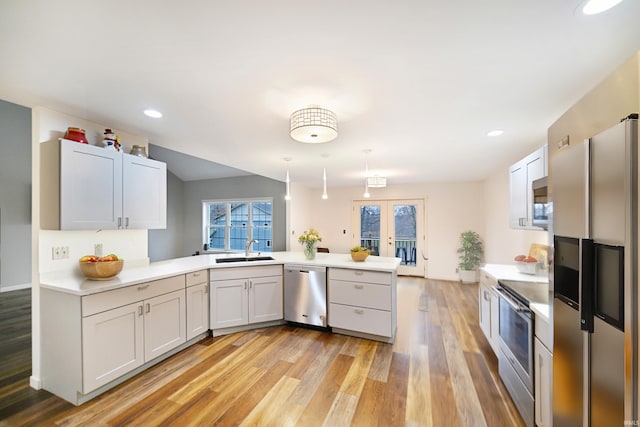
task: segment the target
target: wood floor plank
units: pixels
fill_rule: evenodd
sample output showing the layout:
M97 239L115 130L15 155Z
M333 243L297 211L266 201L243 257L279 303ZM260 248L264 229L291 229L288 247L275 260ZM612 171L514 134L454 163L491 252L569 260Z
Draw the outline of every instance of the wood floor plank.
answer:
M387 381L391 364L392 356L394 352L394 345L383 343L378 343L375 354L371 366L369 370L368 377L374 380L385 382Z
M412 350L411 354L409 380L407 392L407 401L406 418L407 424L410 424L430 427L434 425L432 418L432 410L431 387L428 346L424 345L416 345Z
M368 427L372 425L378 425L378 421L381 419L380 413L381 414L386 403L383 399L387 383L368 378L366 380L355 411L351 423L354 426Z
M360 340L360 345L356 355L354 362L351 366L341 386L340 391L344 393L350 394L355 396L359 396L362 390L375 355L378 343L367 340Z
M384 404L383 410L380 416L379 424L388 426L403 425L406 418L406 405L408 382L410 367L410 357L408 354L394 353L392 360L389 377L383 398Z
M298 424L306 426L317 424L318 420L323 420L327 415L340 389L341 385L353 363L354 357L342 354L338 354L328 370L323 380L318 387L311 400L305 408L305 411Z
M281 410L287 404L289 396L298 385L300 380L286 376L283 376L276 384L260 401L255 407L240 424L240 426L249 426L261 424L264 425L295 425L298 416L302 411L302 405L299 414L288 414Z
M338 393L322 425L326 427L336 427L349 426L355 413L358 402L358 397L347 393L339 392Z

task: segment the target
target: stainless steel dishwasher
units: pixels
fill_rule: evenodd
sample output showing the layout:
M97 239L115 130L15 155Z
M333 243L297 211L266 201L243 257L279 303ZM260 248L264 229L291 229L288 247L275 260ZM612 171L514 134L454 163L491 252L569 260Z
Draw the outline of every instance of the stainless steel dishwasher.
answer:
M284 318L287 321L327 328L327 290L326 267L296 265L292 264L285 264L284 268L285 272L284 277Z

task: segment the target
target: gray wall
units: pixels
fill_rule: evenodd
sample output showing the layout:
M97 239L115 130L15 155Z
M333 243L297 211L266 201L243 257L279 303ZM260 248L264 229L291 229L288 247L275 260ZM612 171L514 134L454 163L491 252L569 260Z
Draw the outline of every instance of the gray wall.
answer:
M148 256L152 262L181 257L185 255L184 246L184 229L185 225L184 216L184 182L167 170L167 228L158 230L148 230Z
M0 100L0 261L0 290L12 287L31 284L31 170L32 118L31 109L4 101Z
M185 228L184 249L187 255L202 249L202 201L215 199L250 198L260 198L271 197L273 201L273 251L284 251L286 247L286 207L284 198L285 194L285 186L283 182L255 175L198 181L184 182L184 196Z
M190 255L203 249L202 236L202 201L216 199L239 199L272 197L273 201L273 251L284 251L286 247L286 224L285 183L256 175L238 177L184 182L168 171L167 230L149 230L149 257L152 262Z

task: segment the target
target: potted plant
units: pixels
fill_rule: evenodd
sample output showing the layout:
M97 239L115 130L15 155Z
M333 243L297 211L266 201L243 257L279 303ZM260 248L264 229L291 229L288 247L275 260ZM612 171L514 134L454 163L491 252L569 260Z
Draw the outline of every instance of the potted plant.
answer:
M483 253L483 245L479 235L473 231L469 230L461 233L460 238L460 246L457 251L459 258L458 271L461 283L471 283L476 282L477 272Z

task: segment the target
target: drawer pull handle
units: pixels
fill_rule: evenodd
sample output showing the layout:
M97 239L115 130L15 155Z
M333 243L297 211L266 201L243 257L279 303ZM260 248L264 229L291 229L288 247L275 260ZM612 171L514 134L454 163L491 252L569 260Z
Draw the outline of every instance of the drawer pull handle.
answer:
M147 289L150 285L148 284L146 285L139 286L136 288L140 291Z
M353 286L357 289L362 289L365 287L361 284L357 284Z
M364 310L360 309L354 309L354 311L355 313L360 315L364 314Z
M195 277L199 277L200 275L200 273L193 273L192 276Z
M361 271L357 271L356 270L355 275L362 276L363 274L363 272Z

